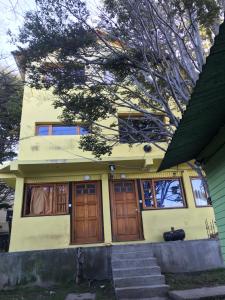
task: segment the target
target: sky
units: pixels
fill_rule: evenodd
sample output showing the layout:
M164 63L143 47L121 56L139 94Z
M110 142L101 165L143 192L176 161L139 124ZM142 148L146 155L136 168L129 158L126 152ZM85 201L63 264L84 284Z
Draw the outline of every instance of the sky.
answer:
M18 28L23 25L23 18L26 11L33 9L35 9L35 0L0 0L0 59L0 63L7 66L16 71L16 66L13 58L10 52L16 49L14 45L10 43L10 38L7 34L8 30L15 34L18 32ZM97 9L101 2L101 0L87 0L87 4L91 13L92 13L93 17L96 15Z

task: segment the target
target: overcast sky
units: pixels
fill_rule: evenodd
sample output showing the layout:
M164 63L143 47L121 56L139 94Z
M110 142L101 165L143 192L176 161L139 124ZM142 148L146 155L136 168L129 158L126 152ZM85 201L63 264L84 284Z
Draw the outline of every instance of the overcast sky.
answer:
M0 53L4 58L4 64L6 64L14 69L15 65L14 61L11 55L11 51L15 50L15 46L10 43L10 39L8 35L7 36L7 31L10 30L14 33L18 33L18 29L23 23L23 17L26 11L30 10L35 8L35 0L0 0ZM97 7L102 0L87 0L88 5L90 11L94 14L96 13ZM3 63L3 60L0 61Z

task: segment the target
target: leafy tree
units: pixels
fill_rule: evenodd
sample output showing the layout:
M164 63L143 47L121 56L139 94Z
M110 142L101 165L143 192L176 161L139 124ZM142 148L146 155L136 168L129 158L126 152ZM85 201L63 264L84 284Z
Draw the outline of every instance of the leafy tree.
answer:
M13 159L16 155L16 146L19 138L19 134L21 111L22 100L23 92L23 85L21 81L12 72L7 69L2 68L0 72L0 163ZM14 191L13 189L7 186L4 182L0 182L0 208L6 208L10 207L10 203L13 197Z
M118 133L118 109L123 108L142 115L142 125L138 126L130 119L119 118L120 125L130 144L144 142L152 143L164 151L164 146L160 141L169 142L179 122L180 117L185 108L202 67L221 18L222 2L215 0L150 0L105 0L100 13L100 20L98 26L92 26L85 3L81 0L36 0L37 10L27 13L24 25L18 37L19 48L23 55L28 77L28 81L31 86L39 89L44 88L48 89L53 87L53 92L57 97L54 106L62 108L62 119L69 123L81 120L93 135L82 136L81 147L85 150L92 151L98 158L103 154L110 154L114 145L120 141L121 137ZM85 79L83 71L85 67L86 72Z
M23 90L23 86L21 81L10 71L2 69L0 72L0 163L11 159L16 156L16 146L18 141L20 124L21 110Z

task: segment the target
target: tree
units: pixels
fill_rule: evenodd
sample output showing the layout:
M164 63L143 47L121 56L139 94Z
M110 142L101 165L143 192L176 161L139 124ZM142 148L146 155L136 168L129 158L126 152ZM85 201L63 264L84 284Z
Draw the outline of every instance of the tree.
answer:
M16 156L16 147L19 137L19 133L21 112L23 89L22 82L12 72L8 70L2 69L0 72L0 163L11 159Z
M12 71L5 68L2 68L0 72L0 163L13 159L16 155L16 146L19 138L19 134L21 111L23 91L23 84ZM10 208L14 193L14 190L1 181L0 184L0 208Z
M36 0L37 10L32 12L28 12L18 38L19 48L24 57L29 83L32 87L49 89L53 87L53 92L57 97L54 106L62 108L62 119L69 124L80 119L92 134L81 137L80 146L85 150L91 151L98 157L104 154L110 154L115 144L125 137L129 144L144 142L151 143L164 150L161 141L169 142L179 122L179 119L187 104L192 90L204 63L218 26L222 10L222 2L215 0L174 0L170 1L162 0L105 0L102 10L99 23L97 27L91 24L88 11L83 0ZM117 111L120 107L142 115L142 121L138 123L131 117L118 119ZM87 72L84 77L84 67ZM120 134L117 133L120 126Z

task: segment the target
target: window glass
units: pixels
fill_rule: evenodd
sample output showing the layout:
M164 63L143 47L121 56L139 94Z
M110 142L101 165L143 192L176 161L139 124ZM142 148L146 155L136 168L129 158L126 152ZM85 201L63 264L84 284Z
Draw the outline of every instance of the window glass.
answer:
M181 185L181 183L179 179L168 179L164 180L155 180L154 183L154 187L157 205L158 208L165 208L180 207L184 207L184 202L182 190Z
M49 126L47 125L38 125L37 128L37 135L41 136L48 135Z
M77 133L77 127L75 126L58 125L53 125L52 128L52 135L76 135Z
M199 178L191 178L192 187L195 200L196 204L196 206L207 206L209 205L208 201L208 197L207 193L204 188L202 180Z
M88 130L83 127L80 127L80 135L85 135L89 133Z
M147 207L154 207L154 201L151 188L151 184L150 181L143 181L142 184L143 190L144 202L144 206Z

